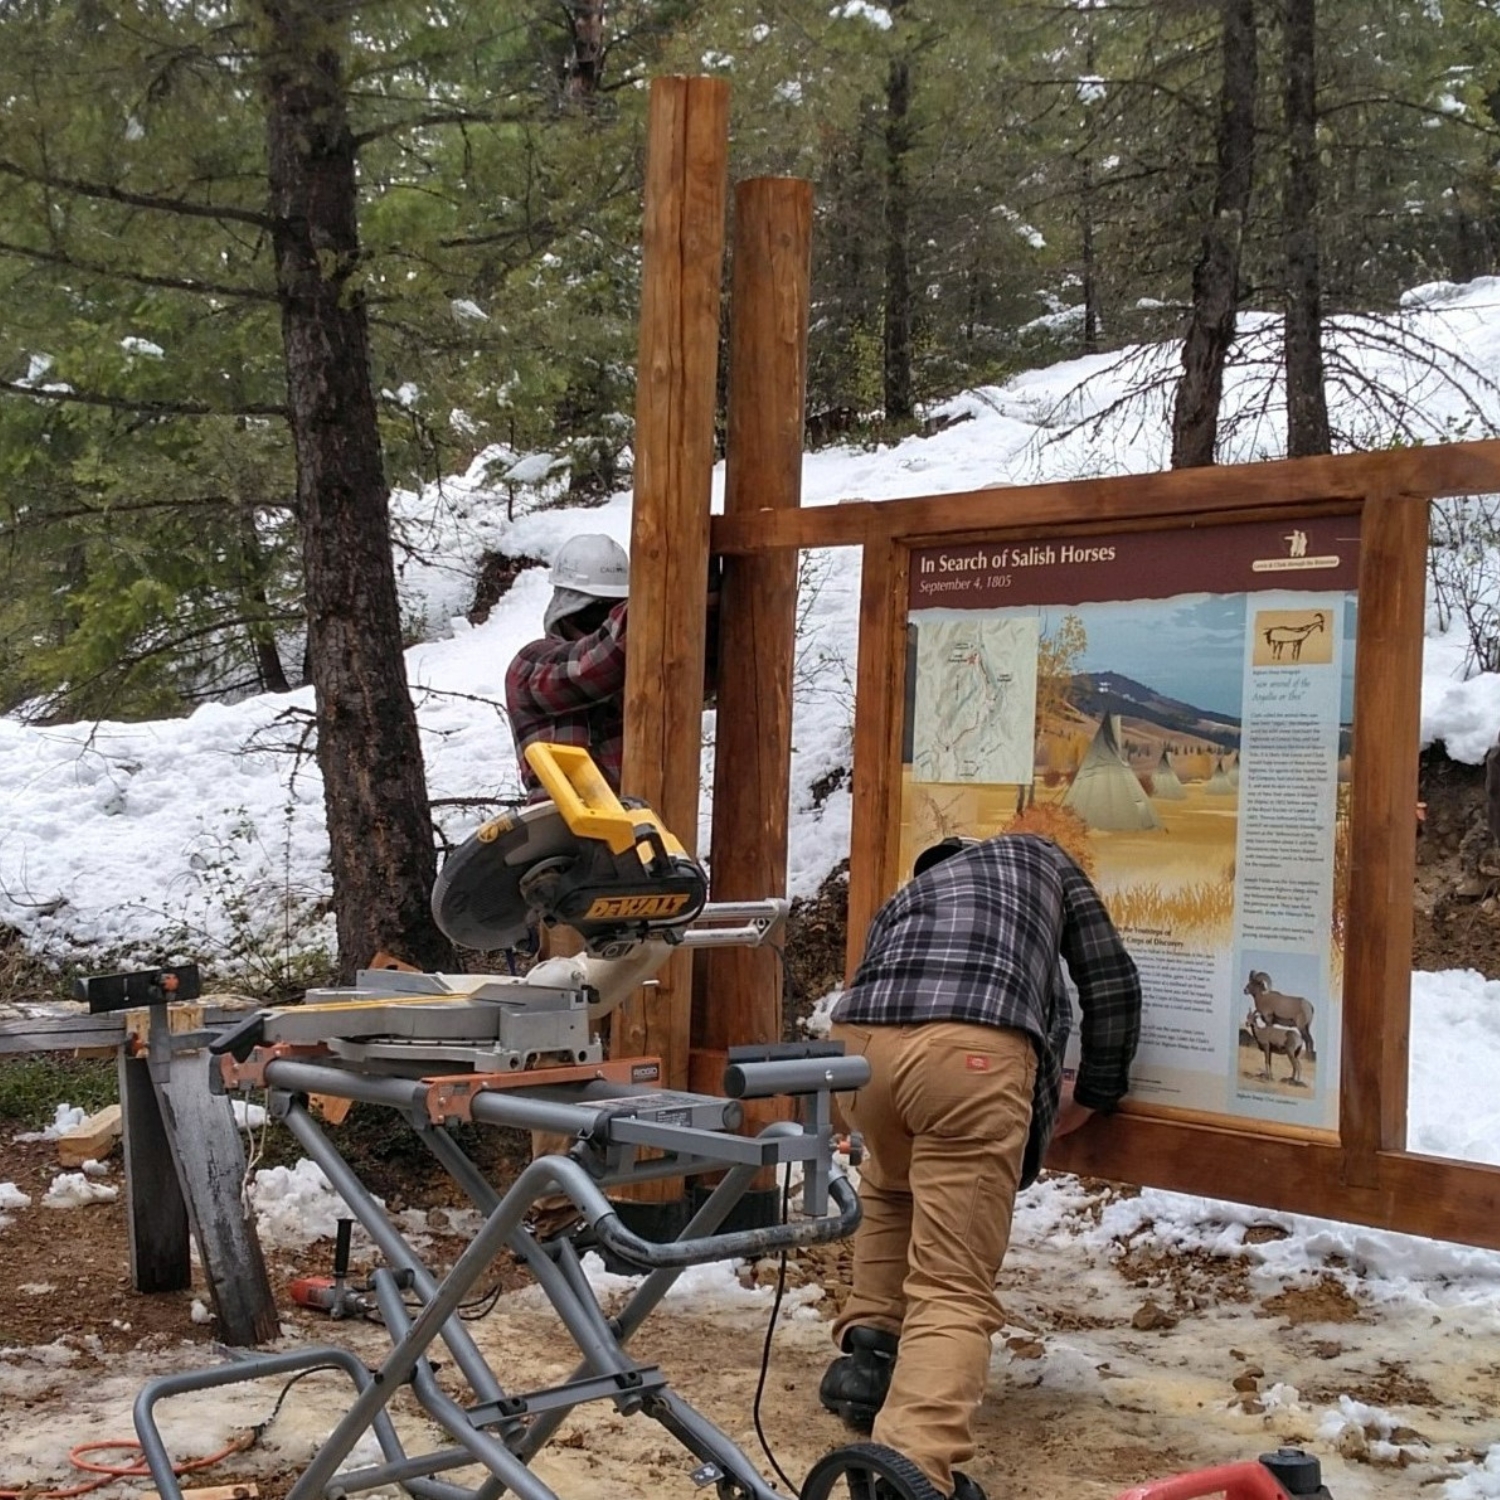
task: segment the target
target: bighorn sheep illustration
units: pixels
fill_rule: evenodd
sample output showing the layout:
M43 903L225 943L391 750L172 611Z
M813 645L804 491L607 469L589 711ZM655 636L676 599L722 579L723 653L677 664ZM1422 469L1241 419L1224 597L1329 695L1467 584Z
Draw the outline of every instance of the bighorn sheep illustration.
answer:
M1269 1024L1293 1028L1300 1033L1309 1056L1315 1055L1312 1029L1314 1010L1312 1003L1303 997L1284 994L1273 989L1270 975L1263 971L1251 970L1243 993L1251 997L1253 1013Z
M1272 1081L1272 1054L1279 1051L1287 1057L1292 1069L1288 1081L1292 1086L1303 1087L1301 1059L1307 1045L1302 1032L1297 1026L1278 1024L1251 1007L1244 1025L1263 1054L1264 1064L1259 1077Z
M1270 649L1273 661L1283 660L1285 652L1290 648L1290 660L1295 661L1300 660L1300 653L1304 642L1311 634L1324 631L1327 627L1326 614L1317 611L1309 620L1298 626L1279 625L1268 628L1262 633Z

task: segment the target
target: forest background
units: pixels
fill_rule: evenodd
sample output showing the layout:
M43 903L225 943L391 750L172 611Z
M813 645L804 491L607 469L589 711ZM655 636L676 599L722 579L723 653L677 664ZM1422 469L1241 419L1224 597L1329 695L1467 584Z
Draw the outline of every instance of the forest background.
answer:
M513 505L588 506L629 485L647 80L660 72L724 74L732 82L732 173L807 176L816 186L808 441L887 441L915 430L943 397L1060 358L1181 339L1180 367L1141 364L1140 411L1170 426L1174 465L1209 464L1274 408L1275 444L1235 456L1299 455L1416 441L1406 392L1369 387L1368 364L1335 351L1390 340L1441 379L1477 387L1487 378L1413 345L1409 326L1380 318L1412 284L1493 274L1500 258L1500 14L1477 0L1247 0L1017 4L1007 0L483 0L137 0L10 0L0 18L0 711L34 721L161 718L207 701L314 686L316 707L305 726L323 776L341 968L388 946L431 968L453 962L425 907L436 864L422 759L401 656L417 630L396 602L389 491L468 469L478 454ZM1460 555L1489 512L1435 510L1436 542ZM1254 372L1261 397L1220 416L1224 371ZM1360 385L1361 429L1334 430L1328 392ZM1447 435L1484 437L1477 418Z

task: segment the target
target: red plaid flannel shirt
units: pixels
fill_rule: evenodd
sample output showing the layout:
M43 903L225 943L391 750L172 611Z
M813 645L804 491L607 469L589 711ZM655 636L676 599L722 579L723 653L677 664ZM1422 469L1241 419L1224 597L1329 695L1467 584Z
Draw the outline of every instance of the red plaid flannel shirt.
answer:
M571 640L550 634L521 647L506 673L506 703L522 777L530 801L545 800L546 794L523 756L526 745L539 741L587 748L613 790L619 791L623 748L623 697L625 682L627 602L623 601L612 609L605 623L593 633Z

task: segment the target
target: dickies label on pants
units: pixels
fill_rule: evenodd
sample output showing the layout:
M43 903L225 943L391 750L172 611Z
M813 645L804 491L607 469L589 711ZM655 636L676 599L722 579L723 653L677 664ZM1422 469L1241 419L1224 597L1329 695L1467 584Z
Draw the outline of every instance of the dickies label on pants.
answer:
M991 1065L991 1060L986 1054L966 1054L965 1065L967 1070L973 1072L989 1072Z

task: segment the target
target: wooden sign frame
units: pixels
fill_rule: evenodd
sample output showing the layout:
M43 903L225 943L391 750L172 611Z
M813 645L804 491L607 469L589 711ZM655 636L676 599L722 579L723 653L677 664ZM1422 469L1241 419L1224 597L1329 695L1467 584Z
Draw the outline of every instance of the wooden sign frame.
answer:
M1500 1168L1429 1157L1405 1150L1415 819L1428 500L1500 490L1500 440L1430 448L1194 470L803 510L769 510L715 518L712 550L730 556L804 547L859 545L863 554L854 764L855 821L850 860L849 964L852 971L870 918L897 882L909 558L916 548L975 540L1033 540L1357 513L1361 533L1349 887L1338 1136L1281 1133L1260 1121L1121 1115L1053 1145L1049 1166L1115 1179L1500 1249Z

